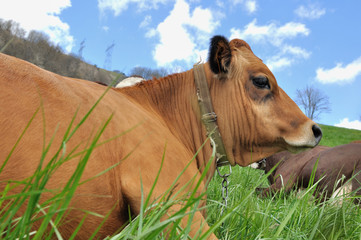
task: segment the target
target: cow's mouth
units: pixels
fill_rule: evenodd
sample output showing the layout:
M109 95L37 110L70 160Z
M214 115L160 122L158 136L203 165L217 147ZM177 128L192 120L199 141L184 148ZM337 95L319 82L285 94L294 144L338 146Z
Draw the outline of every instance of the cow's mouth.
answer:
M292 153L299 153L311 149L317 145L318 143L307 145L295 145L288 143L285 139L281 138L278 138L276 142L274 142L271 144L258 145L258 147L262 148L263 151L261 151L265 153L270 152L274 152L275 148L279 150L275 152L286 151L288 151Z

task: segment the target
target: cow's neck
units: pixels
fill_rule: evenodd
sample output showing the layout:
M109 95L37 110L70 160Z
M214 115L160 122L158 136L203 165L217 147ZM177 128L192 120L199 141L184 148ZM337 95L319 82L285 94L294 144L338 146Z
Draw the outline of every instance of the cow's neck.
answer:
M188 149L193 153L195 153L203 146L196 158L198 168L202 171L210 158L212 150L209 143L203 144L206 140L206 131L200 119L199 109L194 80L193 69L189 71L172 75L156 80L145 81L133 87L122 89L122 92L130 96L138 102L141 106L149 111L156 112L164 122L170 130L184 145ZM209 180L213 175L215 170L215 163L213 162L207 174Z

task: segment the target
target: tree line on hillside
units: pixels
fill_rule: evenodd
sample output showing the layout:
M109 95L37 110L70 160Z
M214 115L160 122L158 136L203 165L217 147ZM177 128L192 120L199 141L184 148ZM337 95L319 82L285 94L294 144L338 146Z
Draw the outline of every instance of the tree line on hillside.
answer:
M171 73L165 68L153 69L145 67L141 67L137 66L139 67L134 67L130 72L130 76L140 76L145 79L146 79L160 78L168 75Z
M27 35L25 30L20 27L19 24L13 21L4 21L0 19L0 52L28 61L42 68L61 75L76 78L86 79L86 80L102 82L106 84L110 84L116 76L117 74L109 72L94 65L89 64L83 61L80 57L73 54L68 55L64 53L60 46L54 44L50 41L48 36L43 33L36 31L30 31Z

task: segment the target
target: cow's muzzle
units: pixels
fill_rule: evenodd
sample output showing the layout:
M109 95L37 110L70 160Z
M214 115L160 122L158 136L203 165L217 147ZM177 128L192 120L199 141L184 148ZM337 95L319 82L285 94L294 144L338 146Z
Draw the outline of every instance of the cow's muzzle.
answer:
M313 134L315 138L316 142L316 145L318 145L322 138L322 131L320 127L315 124L312 127Z

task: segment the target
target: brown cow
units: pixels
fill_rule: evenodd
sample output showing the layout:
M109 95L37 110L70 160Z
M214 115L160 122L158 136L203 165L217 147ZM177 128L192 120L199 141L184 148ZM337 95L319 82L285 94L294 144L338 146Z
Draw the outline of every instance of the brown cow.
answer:
M123 136L101 145L94 150L86 166L82 178L89 179L121 161L120 164L99 177L79 186L71 203L72 209L59 229L64 238L68 238L85 215L80 209L105 215L114 207L98 234L99 238L111 235L128 221L129 209L134 216L139 213L141 201L141 181L145 197L147 196L161 166L164 149L166 148L163 166L151 199L156 199L166 191L182 170L186 169L178 181L175 190L190 191L194 186L187 183L194 177L199 178L212 153L211 145L206 143L194 160L186 167L196 152L207 139L207 133L199 115L197 92L194 81L194 71L192 70L168 76L157 80L141 82L132 87L110 89L67 144L63 151L71 151L75 146L79 149L85 147L93 133L112 115L112 118L101 137L100 142L109 139L137 126ZM217 122L230 164L244 166L282 150L295 151L316 146L321 139L322 133L320 129L314 122L307 118L297 106L277 84L275 77L262 61L254 55L248 44L236 38L230 42L222 36L216 36L211 40L209 61L203 65L214 109L218 116ZM46 158L48 162L62 143L62 138L76 112L75 125L84 116L107 88L98 84L82 80L59 76L16 58L1 54L0 59L1 100L0 107L0 144L1 164L14 146L18 138L36 110L40 105L42 114L37 114L14 151L0 175L0 189L4 189L8 180L22 180L32 175L39 162L43 147L55 136ZM53 174L47 185L47 189L59 189L70 177L78 162L77 157L60 166ZM78 234L78 239L87 239L103 219L97 216L89 215ZM196 212L192 220L192 227L190 235L194 235L206 221L200 212ZM204 192L208 181L214 174L216 163L214 162L198 190ZM179 209L181 205L173 205L173 210ZM121 160L134 149L128 158ZM180 223L185 226L187 218ZM203 232L207 230L209 226L204 226ZM12 192L20 191L16 187ZM210 238L217 238L211 233ZM23 212L22 207L17 216Z
M318 182L314 195L321 200L326 200L331 197L334 191L350 180L352 187L352 191L356 191L356 195L361 195L361 177L360 173L361 169L361 143L349 143L351 144L341 145L333 148L322 146L318 146L310 150L297 154L293 154L285 151L278 153L266 158L264 165L258 168L265 170L265 173L269 173L274 166L275 168L268 177L269 182L271 185L269 188L263 189L261 194L264 196L272 194L283 189L288 192L292 189L298 189L307 188L309 184L313 170L317 161L319 161L315 172L314 183ZM360 201L356 199L355 202L357 203Z

